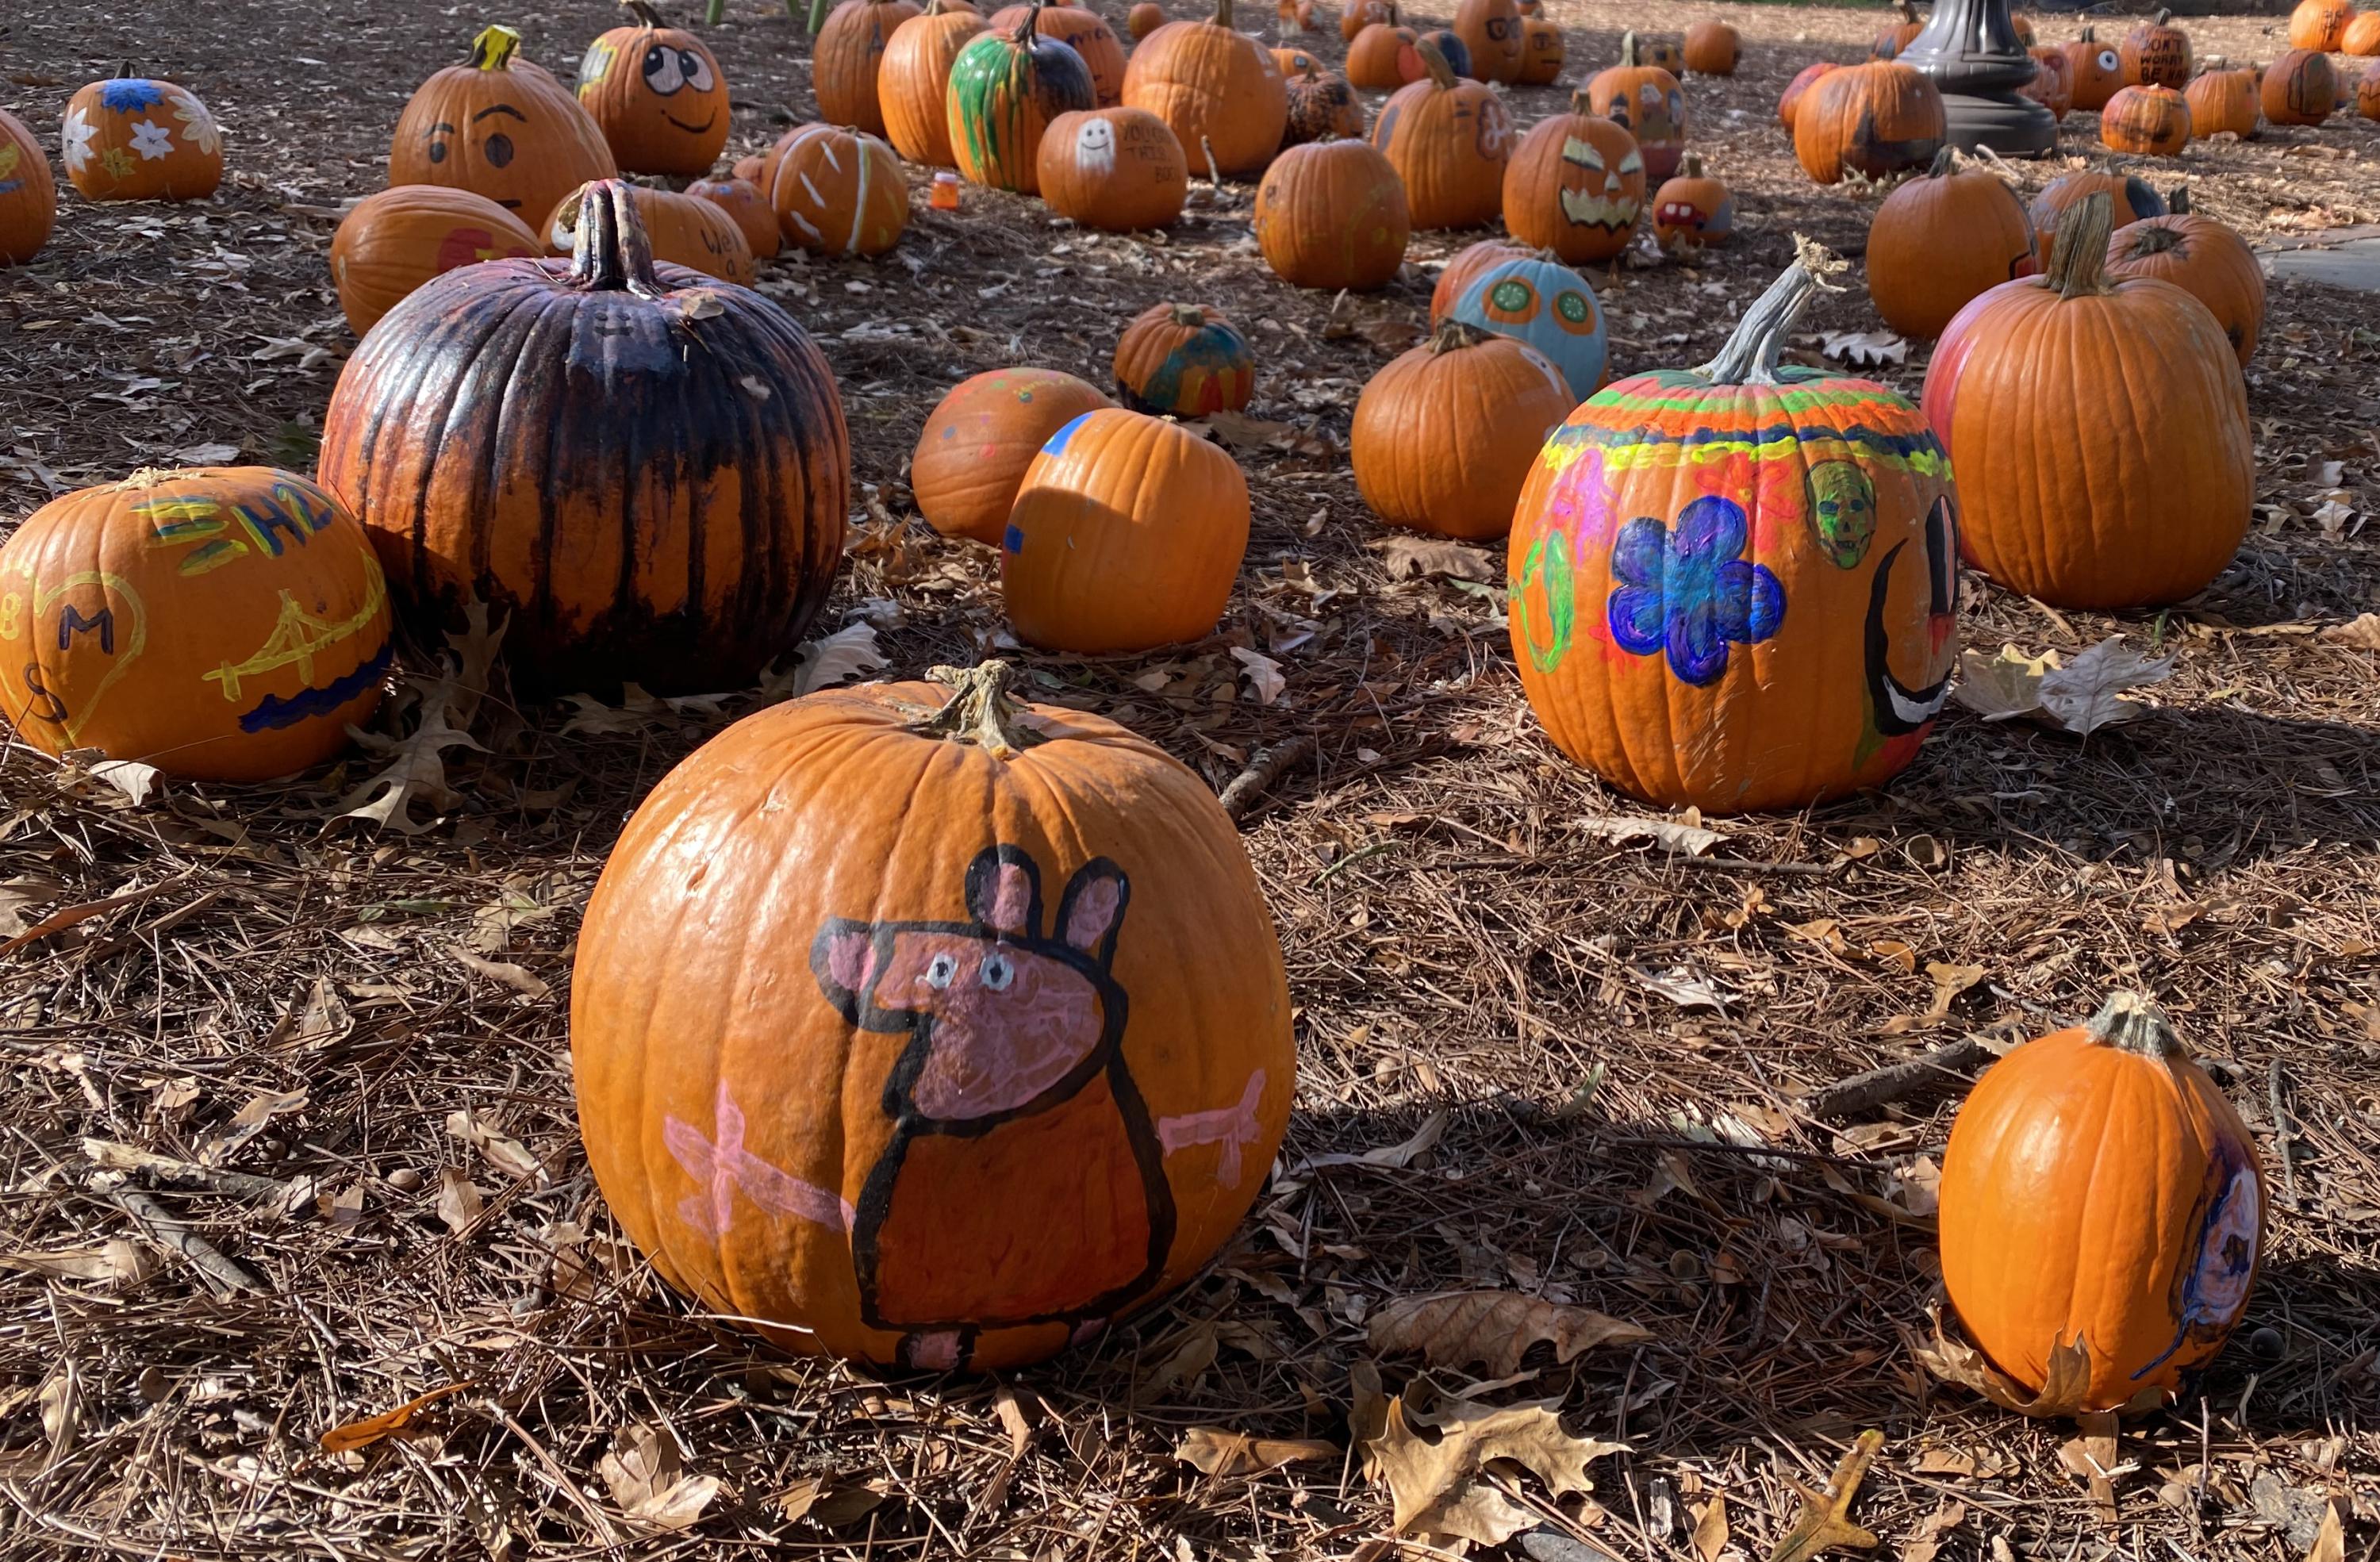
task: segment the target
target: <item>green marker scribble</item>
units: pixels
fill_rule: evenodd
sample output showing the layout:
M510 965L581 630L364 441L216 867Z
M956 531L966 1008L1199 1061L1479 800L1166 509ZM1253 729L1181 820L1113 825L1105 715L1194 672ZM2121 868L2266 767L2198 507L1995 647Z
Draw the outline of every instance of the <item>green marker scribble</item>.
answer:
M1575 596L1573 576L1566 539L1552 531L1539 536L1524 558L1516 590L1512 595L1512 615L1521 628L1521 638L1535 667L1540 672L1552 672L1571 649L1575 625ZM1530 624L1531 615L1526 611L1527 591L1533 580L1543 583L1551 644L1542 647Z

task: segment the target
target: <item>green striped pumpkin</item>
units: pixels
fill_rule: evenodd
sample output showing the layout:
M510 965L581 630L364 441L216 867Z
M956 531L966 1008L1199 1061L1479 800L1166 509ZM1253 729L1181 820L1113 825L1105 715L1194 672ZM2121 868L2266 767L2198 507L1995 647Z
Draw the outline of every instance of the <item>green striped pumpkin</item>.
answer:
M1011 31L990 30L968 43L953 63L946 90L946 113L952 147L959 173L971 182L1030 195L1038 195L1038 151L1044 130L1060 114L1096 106L1096 92L1088 67L1072 47L1038 35L1037 4Z

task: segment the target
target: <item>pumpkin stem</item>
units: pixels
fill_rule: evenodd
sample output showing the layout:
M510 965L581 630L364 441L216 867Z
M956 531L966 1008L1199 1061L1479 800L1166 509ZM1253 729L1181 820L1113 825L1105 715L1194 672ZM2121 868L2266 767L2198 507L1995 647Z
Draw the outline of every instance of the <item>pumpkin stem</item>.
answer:
M1622 67L1634 67L1640 65L1639 46L1636 34L1632 30L1623 32L1621 47L1620 63Z
M2168 213L2178 216L2192 214L2188 185L2176 186L2168 199Z
M522 41L522 36L517 30L501 24L491 24L475 37L468 64L474 68L485 71L508 70L512 57Z
M1007 662L994 658L967 668L939 666L929 671L929 680L953 687L953 696L932 714L911 726L913 732L976 745L996 758L1008 759L1048 739L1022 724L1018 703L1009 694L1016 674Z
M1233 0L1217 0L1214 25L1227 29L1233 28Z
M1486 339L1489 333L1450 317L1442 321L1430 336L1427 345L1433 356L1475 345Z
M1202 328L1207 322L1204 310L1201 307L1177 303L1169 306L1172 323L1183 328L1191 329Z
M1920 19L1912 0L1900 0L1899 10L1903 22L1914 22Z
M2095 29L2091 26L2085 26L2081 30L2079 42L2088 44L2095 42Z
M1926 175L1927 178L1941 178L1955 172L1958 154L1957 149L1952 145L1945 144L1937 152Z
M1583 87L1572 91L1570 100L1570 111L1573 115L1588 117L1596 116L1588 91Z
M633 187L620 179L591 181L577 190L570 280L574 285L592 291L627 291L651 299L667 294L656 274L649 236L634 202Z
M1702 179L1705 176L1704 163L1699 154L1689 152L1683 155L1679 176L1687 179Z
M2153 24L2161 27L2168 23L2173 14L2169 8L2161 8L2155 13L2153 19Z
M2111 224L2111 201L2102 190L2091 194L2061 214L2055 236L2055 256L2048 280L2063 298L2103 295L2110 291L2103 276Z
M115 75L115 79L137 79L134 68L134 63L128 60L124 62Z
M1415 48L1435 88L1439 91L1451 91L1457 86L1457 79L1442 52L1427 38L1416 40Z
M630 11L639 25L647 29L662 29L666 25L663 19L649 0L621 0L622 6Z
M1029 47L1038 36L1038 18L1042 8L1042 0L1032 0L1014 36L1014 42L1021 47Z
M1847 269L1846 263L1816 243L1796 234L1796 260L1745 312L1730 339L1714 358L1690 371L1718 385L1775 384L1778 362L1783 343L1811 297L1818 291L1841 291L1840 287L1826 279Z
M2175 1034L2164 1011L2146 996L2128 990L2113 991L2084 1028L2095 1042L2144 1057L2168 1059L2187 1056L2187 1049Z

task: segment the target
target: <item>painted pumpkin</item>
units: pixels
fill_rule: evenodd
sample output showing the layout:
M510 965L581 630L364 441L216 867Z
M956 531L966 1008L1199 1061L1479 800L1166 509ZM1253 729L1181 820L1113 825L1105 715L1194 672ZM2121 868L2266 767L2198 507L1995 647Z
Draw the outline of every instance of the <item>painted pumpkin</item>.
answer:
M2316 52L2338 52L2343 47L2346 32L2356 14L2352 0L2301 0L2291 12L2288 31L2291 47Z
M1463 42L1471 61L1470 74L1481 81L1511 83L1518 80L1523 61L1522 18L1513 0L1459 0L1451 30Z
M2160 9L2151 19L2137 25L2127 33L2119 51L2119 60L2126 86L2159 85L2178 91L2189 81L2192 50L2187 32L2170 24L2171 11Z
M490 200L468 191L434 186L396 186L366 198L343 218L334 235L330 256L331 274L349 326L359 337L403 297L433 277L457 268L496 259L527 259L545 253L540 239L516 218Z
M873 258L892 249L905 232L910 211L909 188L898 159L886 142L864 131L820 124L799 127L775 161L769 195L784 240L813 253L832 256Z
M1351 84L1363 90L1393 91L1417 77L1404 76L1404 63L1408 58L1419 68L1418 35L1410 29L1377 22L1365 30L1349 48L1344 67Z
M1666 68L1640 62L1640 48L1635 33L1623 34L1621 64L1596 74L1587 86L1590 112L1616 122L1637 140L1649 180L1664 180L1677 172L1688 129L1684 96L1674 76Z
M1120 233L1168 227L1181 216L1188 190L1188 167L1182 145L1164 121L1142 109L1117 107L1068 113L1050 122L1038 153L1040 194L1053 211L1087 227Z
M1524 16L1521 22L1522 61L1515 81L1520 86L1550 86L1559 78L1565 63L1566 48L1564 34L1558 25L1544 18Z
M2035 46L2027 51L2036 66L2034 78L2021 90L2024 96L2043 104L2060 122L2073 107L2072 65L2064 49L2053 46Z
M1138 412L1196 418L1217 411L1243 411L1252 398L1255 372L1253 355L1245 339L1230 321L1210 307L1161 302L1137 315L1123 332L1112 361L1119 393L1125 406Z
M1486 239L1471 244L1445 264L1434 285L1427 319L1433 328L1445 318L1469 288L1488 270L1506 260L1536 259L1536 251L1528 247L1499 239Z
M1133 41L1138 42L1167 22L1168 18L1161 8L1148 0L1139 0L1127 14L1127 29Z
M2297 48L2283 53L2262 74L2260 94L2264 117L2277 125L2320 125L2336 109L2338 96L2338 77L2326 54Z
M1285 149L1331 137L1363 139L1366 127L1364 110L1350 83L1336 72L1320 72L1310 60L1301 74L1291 77L1286 83L1288 113L1283 142Z
M1109 397L1077 377L1053 369L1018 368L990 370L963 381L943 397L928 419L912 457L908 481L920 515L942 535L965 538L995 547L1000 544L1026 471L1051 435L1081 414L1113 406Z
M1381 108L1372 132L1372 144L1385 155L1405 184L1412 224L1417 229L1465 228L1491 222L1499 212L1503 179L1512 145L1511 116L1500 98L1484 83L1460 79L1437 47L1425 40L1418 45L1429 76L1398 90Z
M1780 126L1790 134L1794 130L1799 105L1812 85L1823 76L1840 67L1831 62L1820 61L1804 67L1791 79L1779 100L1778 115Z
M1399 22L1398 8L1393 0L1348 0L1342 9L1340 28L1343 41L1351 44L1369 26L1377 24L1395 25Z
M643 187L628 187L655 260L686 266L722 281L749 286L758 270L747 242L734 219L711 203L664 189ZM580 224L580 209L590 185L565 196L548 221L543 237L554 254L568 256L574 251Z
M2350 20L2342 31L2338 47L2339 52L2357 56L2380 55L2380 11L2368 11L2358 14Z
M1954 151L1945 147L1926 175L1902 183L1879 206L1869 233L1864 263L1872 302L1888 327L1904 337L1935 339L1966 304L1993 287L2039 270L2033 223L2020 199L1999 177L1977 165L1961 169Z
M0 109L0 265L23 263L32 259L44 246L54 230L57 208L55 186L43 151L27 126L4 109Z
M142 470L128 479L64 495L34 512L0 548L0 710L21 739L51 755L84 747L195 780L260 781L306 769L346 748L347 724L366 721L379 704L393 659L391 618L382 568L356 519L331 495L305 478L262 466Z
M2047 272L2056 258L2058 235L2064 213L2094 193L2105 193L2111 201L2113 226L2119 230L2131 223L2166 212L2166 203L2147 183L2139 177L2093 170L2058 176L2035 195L2028 211L2036 237L2041 269Z
M2100 111L2116 91L2125 85L2120 53L2114 47L2096 42L2093 28L2084 27L2078 39L2063 46L2070 66L2072 108L2087 112Z
M1706 20L1689 27L1684 36L1682 52L1685 69L1696 75L1729 76L1734 74L1740 55L1741 38L1736 29L1724 21Z
M1592 114L1586 91L1573 92L1569 113L1547 116L1523 137L1502 176L1502 210L1507 229L1523 246L1550 249L1562 260L1575 265L1609 260L1626 248L1643 215L1647 185L1645 160L1633 136L1617 123Z
M492 25L476 37L468 62L436 71L415 92L399 117L391 143L389 184L435 184L468 189L494 201L528 223L540 222L573 190L589 180L613 177L619 172L604 134L573 95L544 69L515 56L521 38L510 28Z
M1269 51L1285 81L1293 79L1310 68L1318 72L1328 68L1324 61L1318 55L1305 49L1285 47L1277 47Z
M1204 168L1210 154L1215 169L1225 175L1244 175L1260 171L1281 146L1287 113L1285 84L1268 50L1232 26L1233 0L1217 0L1213 21L1185 21L1161 29L1131 55L1124 74L1123 102L1159 115L1171 127L1195 164Z
M2189 107L2181 93L2169 87L2149 85L2123 88L2111 99L2100 115L2101 142L2110 150L2135 154L2168 157L2179 156L2191 139L2192 127Z
M1228 454L1173 421L1114 407L1085 413L1053 433L1026 472L1002 543L1002 583L1008 619L1022 640L1043 648L1095 655L1135 651L1206 638L1224 611L1245 551L1252 514L1245 478Z
M1092 77L1097 107L1115 107L1122 103L1122 84L1128 59L1123 44L1102 17L1087 7L1074 5L1044 5L1038 26L1041 36L1067 45L1082 56ZM1022 20L1030 5L1013 5L992 14L989 22L995 30L1006 29Z
M1591 287L1583 277L1541 253L1488 264L1467 282L1446 312L1445 320L1520 341L1554 367L1564 381L1570 406L1585 400L1602 386L1609 368L1603 319Z
M2240 1115L2189 1055L2156 1006L2136 994L2118 992L2084 1024L2024 1043L1990 1066L1959 1110L1942 1165L1938 1211L1942 1280L1961 1325L1990 1362L2030 1396L2050 1386L2054 1356L2080 1350L2087 1360L2087 1377L2068 1411L2103 1411L2168 1402L2221 1348L2244 1311L2260 1268L2265 1204L2257 1150Z
M1285 150L1266 171L1255 200L1253 224L1259 249L1275 273L1292 285L1330 290L1379 288L1394 278L1403 260L1411 228L1404 185L1384 155L1363 140L1329 138Z
M952 63L946 96L947 131L959 174L973 182L1027 194L1038 194L1038 157L1040 141L1049 123L1063 114L1096 107L1096 92L1087 66L1075 50L1038 33L1040 8L1035 7L1009 30L992 30L970 41Z
M1721 180L1706 174L1700 157L1688 152L1680 174L1662 184L1651 203L1656 240L1667 249L1723 248L1731 243L1734 206L1731 193Z
M1694 370L1659 370L1618 381L1579 407L1545 444L1518 503L1507 552L1511 634L1523 687L1548 736L1570 757L1633 796L1711 811L1791 809L1885 781L1911 762L1947 696L1955 658L1958 506L1948 461L1916 409L1884 386L1828 370L1778 367L1777 355L1826 260L1809 252L1753 305L1718 358ZM1859 698L1837 687L1819 699L1818 682L1844 678L1860 667Z
M2256 347L2266 307L2266 292L2262 269L2253 251L2238 233L2216 219L2190 211L2187 188L2175 190L2168 214L2143 219L2110 236L2106 273L2119 281L2147 276L2173 284L2199 299L2216 319L2243 369Z
M751 181L737 177L705 179L689 183L683 194L715 204L735 223L757 260L774 258L781 250L783 240L778 217L765 192Z
M1918 15L1910 0L1897 0L1898 19L1877 33L1872 44L1871 58L1879 61L1893 60L1923 33L1925 23Z
M954 167L947 99L948 83L953 63L966 45L988 30L976 13L951 7L942 0L929 0L922 14L901 23L886 44L877 75L877 93L886 138L905 161L929 167Z
M850 449L839 395L826 360L794 320L760 296L676 266L655 267L629 187L604 181L583 200L572 260L498 260L437 277L393 309L345 365L324 419L319 476L371 533L399 601L427 631L458 615L473 592L509 616L504 648L516 689L526 698L637 682L660 693L741 687L794 646L829 592L840 558L850 494Z
M642 0L625 0L637 22L602 32L589 48L579 66L577 98L601 128L621 171L696 178L708 173L725 145L730 121L728 88L714 54L694 33L663 26L657 13Z
M1639 56L1642 64L1669 71L1673 76L1682 75L1685 69L1682 40L1645 35L1639 38Z
M128 67L116 79L86 84L69 99L62 122L62 159L70 183L91 200L199 200L212 194L220 184L224 166L219 129L200 98L176 83L132 77Z
M2004 586L2055 607L2118 611L2172 603L2204 589L2230 561L2248 525L2255 466L2242 377L2231 345L2207 307L2175 285L2151 279L2107 282L2109 200L2095 192L2063 215L2048 276L2010 283L1974 300L1946 330L1926 372L1924 405L1928 420L1957 465L1966 514L1966 556ZM2109 417L2110 397L2138 396L2142 416Z
M881 136L887 127L880 92L880 67L892 36L900 27L921 13L912 0L844 0L828 16L815 41L812 66L812 87L822 120Z
M589 901L574 968L570 1039L580 1128L594 1177L625 1230L669 1284L789 1349L907 1368L994 1370L1021 1366L1092 1338L1194 1277L1237 1227L1262 1186L1288 1120L1295 1068L1290 1004L1277 937L1234 826L1196 774L1121 726L1087 713L1011 701L1007 669L993 661L957 674L959 693L916 683L829 690L759 711L710 741L665 778L630 819Z
M1450 320L1438 327L1429 341L1392 359L1366 384L1354 411L1349 454L1356 484L1367 506L1384 522L1468 540L1500 538L1512 524L1513 505L1546 433L1561 422L1575 399L1553 365L1522 342Z
M2190 109L2193 133L2202 137L2227 132L2247 139L2256 137L2261 124L2260 80L2255 70L2220 68L2219 64L2193 79L2183 91Z
M1796 114L1794 144L1797 160L1812 179L1822 185L1837 184L1848 170L1873 179L1931 163L1948 134L1944 101L1931 78L1897 60L1850 67L1822 76L1810 89Z

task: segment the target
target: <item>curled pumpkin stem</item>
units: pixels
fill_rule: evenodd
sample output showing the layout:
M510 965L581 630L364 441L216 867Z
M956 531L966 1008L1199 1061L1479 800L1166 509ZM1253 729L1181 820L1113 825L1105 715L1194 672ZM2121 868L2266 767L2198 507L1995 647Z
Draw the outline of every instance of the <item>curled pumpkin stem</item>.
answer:
M1727 343L1714 358L1691 371L1717 384L1774 384L1782 344L1814 293L1843 290L1827 279L1847 269L1847 263L1804 236L1795 235L1796 260L1746 311Z
M1016 673L1006 661L993 658L968 668L939 666L929 671L929 680L951 686L956 692L941 708L912 726L914 732L976 745L997 758L1009 759L1047 740L1023 724L1020 706L1009 694Z
M2146 996L2126 989L2112 993L2084 1027L2096 1042L2141 1056L2161 1059L2187 1057L2187 1049L2175 1034L2164 1011Z

